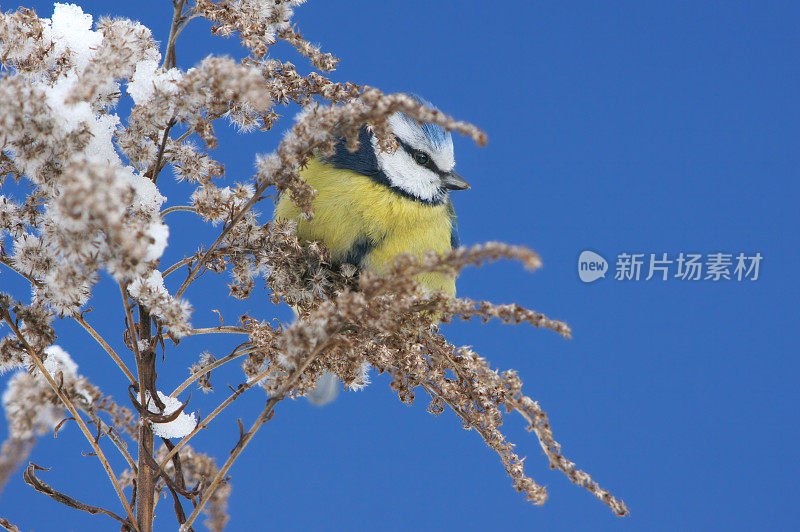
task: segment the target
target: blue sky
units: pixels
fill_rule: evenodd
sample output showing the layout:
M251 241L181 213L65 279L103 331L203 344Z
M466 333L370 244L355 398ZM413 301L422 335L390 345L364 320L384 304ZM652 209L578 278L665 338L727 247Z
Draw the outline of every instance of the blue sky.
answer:
M799 123L796 2L622 2L312 1L296 10L300 31L343 59L333 78L422 95L452 115L484 127L490 138L486 149L456 138L457 168L474 188L454 196L463 244L497 240L528 245L541 253L545 268L532 275L510 262L464 272L457 286L463 296L525 305L572 324L575 337L567 342L549 331L474 322L447 326L444 333L455 344L469 344L500 368L517 368L529 393L547 411L565 454L628 504L632 516L620 520L589 494L549 468L535 440L512 415L504 426L533 478L547 486L551 498L543 508L530 507L511 487L498 458L449 413L432 419L423 399L410 408L399 403L382 375L364 392L345 394L323 410L301 401L283 403L234 467L230 529L424 529L465 530L523 528L555 530L777 530L793 528L800 514L792 497L797 487L798 392L797 320ZM588 248L614 263L619 253L762 253L758 281L615 281L611 275L587 285L578 280L577 257ZM74 426L40 440L31 460L55 468L42 479L90 504L116 506L107 482ZM8 484L0 501L0 514L26 529L59 530L106 526L103 518L79 514L37 495L18 478ZM113 367L79 329L63 322L58 340L93 381L122 401L126 392ZM274 132L241 137L222 131L218 153L230 181L249 179L255 154L273 149L288 120ZM242 313L265 318L274 314L261 291L245 303L226 300L223 279L208 279L187 297L222 311L231 323ZM265 398L257 391L198 439L198 447L224 459L237 440L236 417L253 420ZM170 2L122 2L110 13L108 1L79 2L87 13L137 18L165 40L172 10ZM210 39L205 22L194 21L178 41L178 66L187 69L209 53L242 56L236 39ZM158 374L169 385L182 381L184 368L204 350L227 354L235 341L194 338L169 353ZM104 333L118 339L122 328L114 286L106 280L99 284L95 309L110 305L116 310L89 314ZM184 214L175 214L166 264L182 256L181 235L213 237ZM216 396L193 395L193 408L208 412L241 376L233 367L218 375ZM164 179L169 204L180 204L189 188ZM25 298L28 290L6 271L0 274L1 287ZM291 59L303 73L309 68L288 46L278 45L273 56ZM159 505L159 528L172 529L169 500ZM216 314L194 314L195 326L214 325ZM26 3L44 17L53 12L49 2ZM289 119L297 109L280 111Z

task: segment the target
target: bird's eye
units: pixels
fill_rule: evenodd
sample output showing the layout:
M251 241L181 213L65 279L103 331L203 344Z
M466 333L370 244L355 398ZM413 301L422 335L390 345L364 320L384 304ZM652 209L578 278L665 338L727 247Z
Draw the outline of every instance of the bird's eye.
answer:
M420 151L416 151L413 153L413 157L416 163L422 166L426 166L430 160L429 156L425 153Z

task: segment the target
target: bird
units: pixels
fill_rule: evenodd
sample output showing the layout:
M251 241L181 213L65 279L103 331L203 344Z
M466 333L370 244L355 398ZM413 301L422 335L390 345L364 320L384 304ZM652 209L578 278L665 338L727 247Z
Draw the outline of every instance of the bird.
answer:
M395 112L388 119L398 148L392 151L379 149L377 137L368 125L359 130L359 147L354 153L348 150L345 139L339 139L331 155L316 154L300 172L300 177L317 191L312 203L314 214L312 219L301 216L301 210L283 193L276 204L274 219L296 221L298 239L311 242L319 241L327 246L333 264L351 264L358 270L381 272L398 254L407 253L420 257L429 251L445 253L459 246L456 216L450 196L450 191L467 190L471 186L456 172L452 137L449 131L436 124L419 122L402 112ZM426 291L441 291L451 296L456 294L454 277L435 273L418 275L417 282ZM319 405L332 401L339 392L334 374L325 374L308 397L312 403ZM416 96L412 96L417 102L433 108L430 103Z

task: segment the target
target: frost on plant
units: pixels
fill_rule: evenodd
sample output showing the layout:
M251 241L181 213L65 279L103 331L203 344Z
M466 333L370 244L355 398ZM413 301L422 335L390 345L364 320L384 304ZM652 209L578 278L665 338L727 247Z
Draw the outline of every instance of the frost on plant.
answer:
M369 124L383 149L396 149L389 118L396 112L461 133L483 146L487 138L479 128L423 106L414 98L351 83L333 83L322 74L335 68L339 59L306 41L290 18L299 0L175 0L170 34L159 45L148 28L130 20L93 17L74 4L56 4L49 19L25 8L0 14L0 187L0 271L30 284L30 296L0 293L0 371L15 371L2 398L10 434L0 453L0 481L5 481L29 454L37 437L52 430L81 430L120 501L116 509L101 509L71 498L71 507L118 520L124 529L152 530L158 493L171 498L176 521L187 531L202 511L212 531L225 527L230 467L283 399L307 396L322 377L352 391L387 381L404 404L426 395L431 415L450 409L497 454L515 489L534 504L544 503L547 491L524 472L523 461L502 431L504 415L515 411L524 417L550 464L624 516L627 507L563 456L541 405L523 393L521 379L514 370L499 371L470 348L453 346L439 333L438 322L476 318L537 326L569 337L568 325L514 304L495 304L422 291L414 279L428 272L456 275L464 268L503 258L518 260L533 271L541 264L538 256L526 248L491 242L438 255L400 256L381 274L332 267L323 244L298 241L293 223L267 221L255 209L266 197L288 193L306 217L313 217L314 190L297 175L314 154L330 153L342 138L355 150L360 128ZM271 130L292 104L303 106L279 143L266 154L250 154L257 170L252 178L225 182L225 161L215 159L218 127L231 127L241 133ZM218 289L236 298L267 297L276 305L287 303L299 311L296 321L280 324L271 316L220 316L220 324L206 327L192 325L192 309L211 310L195 282L224 273ZM191 448L188 442L243 393L260 393L267 393L266 405L248 428L242 423L231 454L216 460ZM183 27L201 16L211 22L214 35L238 38L249 52L240 60L210 55L194 66L176 62L176 45ZM106 355L129 390L128 406L122 406L82 376L67 349L80 361ZM229 353L186 353L179 339L196 334L236 334L243 341ZM189 233L177 240L168 226L170 212L185 211L217 232L209 242ZM219 396L219 407L199 418L179 396L196 387ZM169 395L159 389L157 364L184 364L187 379ZM291 44L317 70L305 75L271 51L279 39ZM229 390L212 386L215 369L231 362L242 364L242 384ZM64 321L73 321L86 331L84 344L57 346L57 331ZM105 337L93 326L99 313L116 316L120 337ZM37 478L38 465L25 470L26 483L58 500L67 500ZM173 177L189 186L189 193L164 195L162 184ZM179 247L186 257L173 265L162 262L167 245ZM108 279L120 288L113 295L95 293L98 280ZM124 472L112 467L108 454L119 455L129 466ZM133 106L130 112L119 112L123 98Z

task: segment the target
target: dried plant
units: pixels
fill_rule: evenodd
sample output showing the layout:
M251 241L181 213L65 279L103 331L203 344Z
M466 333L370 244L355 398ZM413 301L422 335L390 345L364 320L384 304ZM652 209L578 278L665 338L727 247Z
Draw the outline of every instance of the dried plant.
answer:
M522 381L513 370L499 372L470 348L453 346L439 332L438 323L475 317L546 328L569 338L569 326L526 308L453 298L420 290L415 278L428 271L455 276L463 268L502 258L516 259L532 270L540 265L538 256L529 249L498 243L459 248L446 255L400 256L381 274L331 266L324 245L299 241L291 222L264 222L252 209L272 188L291 197L306 216L312 216L314 191L297 174L314 153L330 153L343 138L355 150L360 128L369 124L379 137L381 149L395 149L387 117L397 112L462 133L484 145L485 133L401 94L385 94L374 88L332 82L319 73L300 75L291 63L266 57L277 40L289 42L320 71L331 71L339 60L306 41L291 22L292 9L303 0L174 0L174 14L163 58L148 28L126 19L100 19L96 24L76 6L57 4L50 20L25 9L0 14L0 58L5 68L0 79L0 185L16 183L15 193L0 196L0 267L30 283L33 298L28 303L0 294L0 318L6 329L0 344L0 369L16 371L2 397L11 436L0 452L0 481L4 481L29 454L37 437L73 421L85 435L119 499L118 511L97 508L69 497L37 479L38 466L30 464L23 477L33 488L68 506L117 519L125 530L151 531L157 494L169 492L181 530L190 530L199 513L206 512L211 531L225 526L230 467L283 399L307 395L322 374L330 371L351 390L369 385L368 369L391 375L391 386L402 402L411 404L420 390L429 396L428 411L435 416L449 407L498 454L516 489L535 505L545 502L546 490L525 474L522 460L501 431L504 413L519 412L534 432L550 464L606 503L618 515L626 515L627 507L564 457L539 404L522 393ZM294 323L276 325L272 317L242 316L236 326L193 329L187 291L204 273L231 272L230 296L248 299L262 277L274 304L288 303L299 310ZM257 171L251 182L220 187L225 165L211 157L220 120L243 131L272 129L279 117L276 109L293 101L305 107L273 153L257 157ZM120 406L77 372L77 366L56 342L55 320L74 320L119 367L130 389L129 407ZM220 466L187 443L241 395L258 386L267 394L266 406ZM167 363L175 363L180 339L193 334L236 334L248 337L230 355L207 353L189 368L190 377L169 395L158 390L156 349L165 348ZM250 53L241 61L211 56L187 71L176 66L175 45L183 28L197 16L212 21L214 35L237 35ZM219 229L214 242L181 241L197 251L166 268L160 262L170 232L164 216L180 209ZM198 421L178 397L192 385L210 393L214 369L238 359L246 379L210 414ZM119 353L92 326L87 308L99 277L110 276L119 286L118 302L102 301L103 308L118 308L128 353ZM156 184L166 166L195 189L185 201L167 205ZM135 105L124 121L114 112L124 92ZM119 453L129 465L127 472L114 471L106 453ZM174 291L166 289L164 277L189 272ZM165 443L156 451L156 437Z

